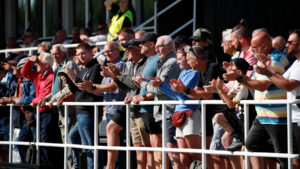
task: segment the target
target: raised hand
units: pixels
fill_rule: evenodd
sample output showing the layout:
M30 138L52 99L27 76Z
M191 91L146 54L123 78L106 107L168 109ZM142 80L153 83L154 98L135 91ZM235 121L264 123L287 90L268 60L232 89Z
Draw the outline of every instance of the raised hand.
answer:
M237 71L234 71L232 70L227 73L223 74L223 76L224 80L229 81L233 81L238 79L239 75Z
M160 78L158 77L153 78L155 77L149 77L149 82L150 82L152 86L157 87L159 88L162 84L162 82Z
M232 67L232 64L226 61L225 61L221 64L223 64L223 68L228 72L231 71Z
M185 93L183 92L187 89L183 83L179 78L179 80L175 79L172 79L170 82L170 86L171 86L173 91L176 92Z
M93 82L91 81L83 80L82 82L77 84L77 86L80 90L84 90L89 91L94 90L92 88Z

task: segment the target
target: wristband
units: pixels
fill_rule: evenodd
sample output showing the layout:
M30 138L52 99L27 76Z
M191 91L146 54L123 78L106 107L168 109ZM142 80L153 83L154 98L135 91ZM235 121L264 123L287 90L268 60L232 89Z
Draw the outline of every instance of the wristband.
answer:
M96 84L92 84L92 89L95 90L96 90Z
M191 93L190 88L186 88L184 92L184 93L189 94Z

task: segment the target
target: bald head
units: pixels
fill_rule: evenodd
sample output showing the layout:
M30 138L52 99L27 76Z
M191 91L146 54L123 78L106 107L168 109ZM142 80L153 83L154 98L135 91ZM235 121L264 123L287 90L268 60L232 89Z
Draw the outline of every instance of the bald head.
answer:
M272 45L274 49L275 48L279 50L279 51L283 51L284 48L286 44L286 40L281 36L279 36L275 37L272 41Z
M271 38L269 34L265 32L260 32L256 34L255 35L251 41L251 46L254 53L257 54L262 53L268 55L270 53L271 53L273 47L272 46L272 42Z

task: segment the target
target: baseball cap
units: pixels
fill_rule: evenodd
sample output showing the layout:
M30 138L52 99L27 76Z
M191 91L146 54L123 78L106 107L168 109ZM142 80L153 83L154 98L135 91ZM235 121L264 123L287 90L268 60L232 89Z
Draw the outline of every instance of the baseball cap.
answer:
M152 32L147 32L149 33L145 33L139 40L138 38L138 41L143 42L152 42L156 43L158 36L156 33Z
M186 36L180 35L178 36L174 39L175 46L177 44L178 44L185 43L183 44L191 45L191 42Z
M30 57L27 57L23 58L19 61L17 65L17 69L19 69L23 68L26 62L29 58Z
M134 46L140 47L139 46L141 42L135 39L131 40L129 42L121 44L122 46L122 47L126 48L130 48Z
M213 44L213 42L211 40L211 32L205 28L200 28L196 29L192 36L189 38L195 41L199 41L201 40L207 42L211 44Z
M18 55L14 58L11 60L6 61L10 64L15 65L17 65L20 60L26 57L26 55L21 54L19 55Z
M2 58L2 62L7 62L12 60L18 55L14 53L9 53L7 57L3 59Z

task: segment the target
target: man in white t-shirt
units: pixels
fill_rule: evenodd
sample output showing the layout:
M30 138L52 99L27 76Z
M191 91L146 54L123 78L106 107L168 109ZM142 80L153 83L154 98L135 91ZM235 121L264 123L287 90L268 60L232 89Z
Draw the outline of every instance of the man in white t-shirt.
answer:
M264 64L261 66L256 68L256 72L267 75L272 82L274 84L278 87L283 89L287 91L287 99L295 99L300 96L300 40L300 29L296 29L290 34L286 46L288 50L287 54L296 56L297 59L287 71L282 76L274 71L271 67L271 63L267 56L260 56L259 59ZM297 153L300 154L300 108L296 104L292 104L292 121L293 143L294 143L293 148L293 153ZM293 164L299 167L299 159L294 159Z

